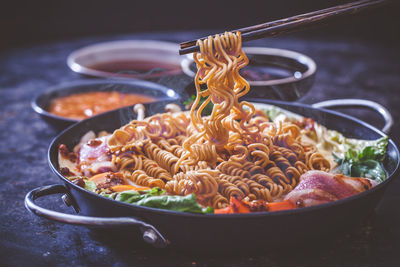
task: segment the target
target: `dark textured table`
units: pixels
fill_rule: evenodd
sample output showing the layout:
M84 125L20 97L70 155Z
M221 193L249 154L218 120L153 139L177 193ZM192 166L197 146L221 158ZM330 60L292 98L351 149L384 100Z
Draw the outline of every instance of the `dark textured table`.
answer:
M230 255L193 255L167 250L154 250L140 242L102 234L81 227L59 224L36 217L26 210L23 203L24 196L30 190L38 186L60 183L57 177L50 171L47 161L47 147L56 133L31 110L30 102L35 95L54 85L83 78L70 71L66 65L66 57L72 50L95 42L122 39L155 39L171 41L182 41L203 35L204 33L155 33L130 36L108 36L66 41L7 50L0 53L0 248L0 265L5 266L42 266L46 265L73 266L127 266L180 266L266 266L396 266L400 259L400 179L394 180L374 214L356 228L334 239L321 241L316 244L305 244L294 249ZM290 37L269 39L255 42L250 44L289 49L310 55L319 66L315 84L310 92L299 101L306 103L312 103L322 100L341 98L362 98L376 101L387 107L396 121L390 135L398 144L400 140L400 127L397 122L400 118L400 63L400 56L397 45L389 45L379 41L367 42L358 40L322 39L307 39L298 34ZM49 197L38 202L47 207L72 213L57 197ZM369 111L346 110L380 127L379 116ZM190 79L164 79L160 82L178 89L185 87Z

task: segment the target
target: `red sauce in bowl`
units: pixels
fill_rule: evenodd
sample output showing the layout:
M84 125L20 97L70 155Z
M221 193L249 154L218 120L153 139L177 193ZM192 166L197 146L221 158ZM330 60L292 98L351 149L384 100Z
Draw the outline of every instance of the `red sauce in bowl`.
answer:
M115 92L94 92L80 93L58 98L51 101L50 106L48 110L51 114L63 117L80 120L111 110L139 103L146 103L153 102L157 99L150 96L138 94L127 94L113 91Z

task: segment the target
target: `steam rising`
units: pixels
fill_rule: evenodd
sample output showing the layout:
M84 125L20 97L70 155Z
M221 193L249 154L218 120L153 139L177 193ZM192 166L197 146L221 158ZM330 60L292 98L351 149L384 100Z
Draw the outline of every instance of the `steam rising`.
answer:
M165 112L164 108L166 104L172 101L175 103L180 104L190 98L191 94L195 94L195 90L192 78L188 77L182 73L178 75L170 75L166 74L158 77L153 77L143 80L143 85L130 84L130 81L140 81L139 79L129 78L120 78L116 79L116 77L107 84L103 84L97 88L93 88L93 90L100 91L117 91L123 93L132 93L143 94L154 97L159 100L166 100L162 103L152 104L145 104L145 117L158 113ZM120 110L120 123L123 125L137 118L137 114L133 111L133 107L128 107ZM141 77L145 77L151 74L163 72L166 72L167 70L157 67L145 73L140 73L136 71L128 70L115 73L134 74L139 73ZM148 82L156 83L153 86L146 83Z

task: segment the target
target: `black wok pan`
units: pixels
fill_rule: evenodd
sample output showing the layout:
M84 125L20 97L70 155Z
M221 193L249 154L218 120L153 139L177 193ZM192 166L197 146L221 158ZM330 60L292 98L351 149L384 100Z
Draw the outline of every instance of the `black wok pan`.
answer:
M33 190L26 195L25 202L27 209L37 215L60 222L80 225L111 228L115 229L129 227L128 233L137 238L140 230L145 241L152 244L156 247L170 247L194 250L206 250L211 251L237 249L237 248L248 249L285 246L296 244L305 244L310 240L335 234L357 224L371 212L377 205L388 185L398 175L399 161L399 152L393 141L389 140L387 156L384 165L388 175L387 180L372 189L352 197L317 206L286 211L242 214L217 215L213 214L195 214L171 211L138 206L120 202L99 196L72 183L61 175L58 169L57 153L59 144L65 144L71 149L85 133L91 130L98 132L102 130L112 131L136 117L129 107L96 116L80 122L67 129L55 138L49 147L48 158L50 167L61 180L62 184L52 185L38 188ZM272 104L313 119L332 129L341 131L345 136L363 139L376 139L381 137L385 134L366 123L352 117L336 112L301 104L264 100L257 100L256 102ZM61 192L64 201L67 205L72 206L80 215L72 215L49 210L38 206L35 202L36 198ZM163 108L166 102L145 104L148 115L157 112L163 112ZM373 107L383 114L387 121L386 130L390 129L391 119L386 110L380 106ZM325 106L325 102L318 106Z

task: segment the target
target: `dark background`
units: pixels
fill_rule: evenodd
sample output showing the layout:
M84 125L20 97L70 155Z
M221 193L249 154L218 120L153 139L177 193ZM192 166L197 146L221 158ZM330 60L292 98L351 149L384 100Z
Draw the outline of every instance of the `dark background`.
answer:
M89 0L83 1L67 0L39 0L35 1L19 0L4 1L0 8L0 49L36 43L46 42L50 40L62 40L86 36L155 31L161 31L212 30L230 30L290 16L349 2L341 0L249 0L241 0L219 1L213 0L189 1L167 0L163 1L145 0L138 1L134 0ZM302 35L310 38L319 35L329 38L335 37L360 38L367 40L383 41L388 43L399 42L400 22L399 17L400 1L393 1L392 5L388 6L352 17L341 18L323 28L304 31Z

